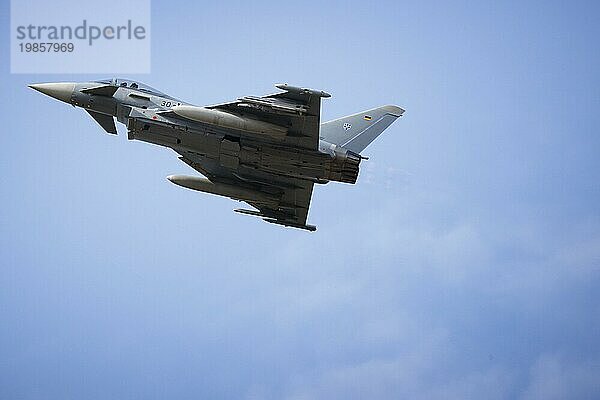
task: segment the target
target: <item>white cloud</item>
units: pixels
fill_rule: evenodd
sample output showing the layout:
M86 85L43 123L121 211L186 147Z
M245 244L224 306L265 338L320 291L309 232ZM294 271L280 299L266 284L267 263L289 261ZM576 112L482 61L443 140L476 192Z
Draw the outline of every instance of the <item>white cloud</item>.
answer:
M351 364L333 366L312 371L302 375L293 377L284 397L289 400L336 399L377 399L404 398L429 400L438 399L506 399L514 386L514 374L498 366L491 366L481 371L463 372L460 367L455 371L447 369L447 348L450 343L444 338L434 334L430 337L423 335L423 341L413 340L414 348L393 358L379 358Z
M600 235L575 230L568 233L569 241L563 240L536 219L512 220L499 214L492 217L456 210L458 200L447 193L433 199L425 199L418 188L412 186L410 197L372 198L369 206L359 212L346 205L356 222L357 231L347 232L348 223L335 223L320 231L318 239L304 238L278 250L277 259L283 260L289 276L281 290L290 295L288 319L304 318L304 326L310 327L317 315L340 317L340 312L353 312L352 333L328 324L329 338L336 338L336 342L316 342L313 347L321 351L334 345L318 358L320 362L288 376L284 394L287 399L383 398L446 399L512 398L517 393L524 393L523 400L543 398L551 393L559 393L554 398L569 398L566 394L577 393L581 396L598 391L590 371L581 365L565 364L559 359L544 356L535 361L536 353L525 354L518 364L488 363L470 364L461 352L466 350L452 338L466 328L456 319L449 318L430 306L443 303L443 294L474 291L461 301L502 305L520 318L535 313L548 302L558 302L570 290L578 287L597 272L600 255ZM495 320L495 315L466 315L461 317L485 326ZM485 353L486 341L473 344L472 353L476 358ZM531 383L522 384L529 370L528 362L535 362L531 370ZM554 312L567 317L575 315L557 307ZM523 340L512 333L504 339L508 342ZM579 384L578 391L568 391L570 384ZM462 304L458 302L451 309L453 313ZM319 262L312 264L311 257L317 257ZM419 291L419 287L427 288L427 293Z
M544 354L539 357L530 370L530 377L528 385L521 397L521 400L525 400L594 399L600 398L600 359L595 359L587 362L583 361L569 361L563 356L556 354Z

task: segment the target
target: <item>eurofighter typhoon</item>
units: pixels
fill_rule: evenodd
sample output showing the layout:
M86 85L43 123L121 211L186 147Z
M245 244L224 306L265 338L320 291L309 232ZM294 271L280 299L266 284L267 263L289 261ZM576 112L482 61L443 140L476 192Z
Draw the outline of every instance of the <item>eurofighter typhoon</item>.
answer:
M281 84L275 85L281 92L264 96L243 96L232 102L200 107L184 102L143 84L128 80L116 79L77 83L49 83L31 84L31 88L59 100L84 109L107 133L117 134L114 118L127 126L128 140L139 140L171 148L178 154L180 159L204 176L168 175L167 180L186 188L231 198L249 204L254 209L235 209L236 212L259 217L271 223L314 231L316 227L306 223L314 184L325 184L331 181L355 184L363 157L359 154L405 111L401 107L390 105L378 107L324 123L320 122L321 99L331 97L327 92Z

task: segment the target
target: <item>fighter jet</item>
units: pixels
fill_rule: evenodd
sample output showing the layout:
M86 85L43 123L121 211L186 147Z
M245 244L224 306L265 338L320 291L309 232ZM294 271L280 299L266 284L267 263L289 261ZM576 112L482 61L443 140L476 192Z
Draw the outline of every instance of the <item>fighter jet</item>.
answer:
M316 227L306 223L314 184L325 184L331 181L355 184L361 160L366 159L360 153L405 111L396 105L382 106L323 123L320 122L321 100L332 96L323 91L282 84L275 85L281 92L264 96L245 96L230 102L201 107L184 102L141 83L123 79L113 79L76 83L42 83L29 85L30 88L74 106L82 108L108 133L117 134L114 118L127 126L128 140L138 140L174 149L181 160L204 176L168 175L167 180L185 188L227 197L248 203L254 209L235 209L236 212L259 217L268 222L315 232Z

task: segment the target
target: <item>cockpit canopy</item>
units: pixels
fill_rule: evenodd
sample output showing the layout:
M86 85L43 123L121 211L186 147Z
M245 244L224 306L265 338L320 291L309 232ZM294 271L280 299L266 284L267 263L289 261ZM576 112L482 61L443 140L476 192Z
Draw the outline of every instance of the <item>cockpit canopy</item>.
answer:
M139 90L139 91L159 96L164 97L171 97L145 84L126 79L118 78L113 78L111 79L107 79L94 81L98 83L109 84L116 86L126 87L132 89Z

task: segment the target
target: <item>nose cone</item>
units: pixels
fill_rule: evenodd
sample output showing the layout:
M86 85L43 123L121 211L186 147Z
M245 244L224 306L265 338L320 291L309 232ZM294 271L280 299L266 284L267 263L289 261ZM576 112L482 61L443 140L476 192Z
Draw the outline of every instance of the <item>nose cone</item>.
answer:
M45 83L33 84L29 85L29 87L42 93L52 97L59 100L69 103L71 102L71 97L74 91L75 83L63 82L59 82L55 83Z

